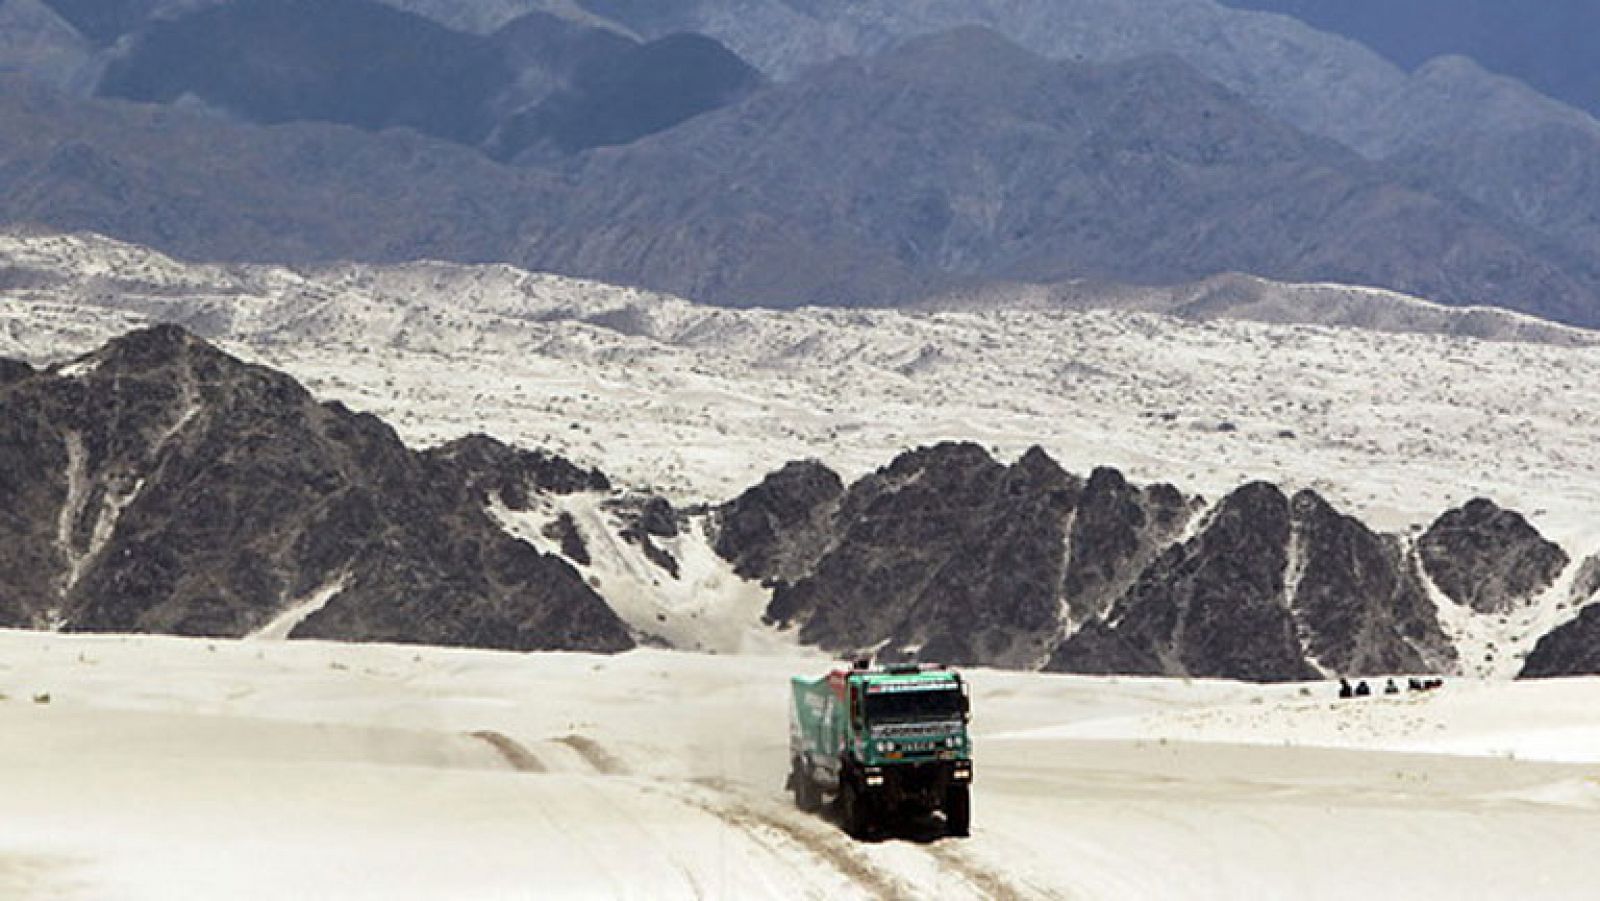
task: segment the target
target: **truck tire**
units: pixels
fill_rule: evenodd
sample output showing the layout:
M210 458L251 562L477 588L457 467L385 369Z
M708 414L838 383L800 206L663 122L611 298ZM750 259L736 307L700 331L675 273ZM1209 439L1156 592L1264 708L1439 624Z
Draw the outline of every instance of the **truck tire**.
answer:
M793 789L796 807L800 810L807 813L814 813L821 808L821 790L802 763L797 760L792 765L793 769L790 778Z
M970 787L965 784L949 785L946 791L944 810L946 821L946 832L948 836L965 837L970 836Z
M868 799L856 784L855 780L846 775L842 778L838 799L838 810L842 826L847 834L856 839L864 839L868 837L873 827L871 812Z

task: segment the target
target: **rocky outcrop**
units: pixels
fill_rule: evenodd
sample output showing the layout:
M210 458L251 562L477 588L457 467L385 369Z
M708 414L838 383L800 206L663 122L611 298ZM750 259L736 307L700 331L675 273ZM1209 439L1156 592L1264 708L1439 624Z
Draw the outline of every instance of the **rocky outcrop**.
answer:
M1159 484L1141 488L1130 485L1118 470L1102 467L1092 471L1072 518L1062 594L1073 623L1081 623L1102 617L1113 602L1123 594L1157 554L1178 537L1193 513L1190 503L1171 485Z
M1422 566L1439 590L1451 599L1480 613L1506 613L1519 607L1550 586L1570 561L1563 549L1545 539L1517 512L1500 508L1490 500L1479 498L1441 515L1418 540L1417 551Z
M1343 675L1371 675L1401 672L1447 672L1455 662L1455 651L1438 623L1437 612L1414 565L1396 536L1376 534L1355 518L1340 514L1313 491L1301 491L1291 501L1292 529L1289 571L1291 607L1308 654L1326 671Z
M1134 649L1142 661L1156 661L1160 674L1278 681L1317 677L1317 671L1307 662L1284 594L1290 532L1289 501L1276 486L1260 482L1246 485L1228 496L1209 515L1196 537L1171 549L1150 567L1111 612L1107 621L1110 637L1100 630L1068 638L1048 661L1047 669L1066 671L1116 671L1115 661L1100 657L1108 646L1121 651L1109 638Z
M1046 665L1049 669L1078 672L1213 676L1263 681L1310 678L1324 672L1350 675L1448 671L1456 658L1421 581L1397 537L1375 534L1354 518L1342 515L1312 491L1301 491L1290 500L1271 484L1257 483L1240 488L1208 516L1195 537L1156 560L1102 622L1090 623L1063 642Z
M1541 638L1526 659L1518 678L1538 678L1600 674L1600 605L1591 605L1584 608L1577 618L1553 630Z
M512 447L486 435L476 433L423 452L424 461L438 478L455 482L464 490L480 498L495 498L511 510L527 510L533 494L571 494L583 492L605 492L611 489L609 479L597 469L583 469L563 458L541 450L531 451Z
M880 646L887 657L909 656L949 662L1031 666L1044 654L1060 620L1060 593L1067 528L1082 485L1040 450L1033 449L1008 468L975 444L947 443L902 454L892 464L850 486L833 518L834 540L808 576L792 584L777 585L767 616L779 624L799 624L801 640L842 652Z
M732 563L737 574L771 584L794 582L810 572L832 539L832 519L845 487L837 474L816 460L790 462L732 500L715 509L715 551Z
M505 534L484 512L486 491L539 490L541 472L569 473L570 465L472 440L429 455L412 452L377 418L316 401L288 376L233 359L174 326L136 331L73 363L0 387L0 502L10 514L0 520L0 613L6 625L215 636L244 636L306 599L325 594L327 603L293 628L291 636L520 649L622 650L633 645L627 629L569 565Z

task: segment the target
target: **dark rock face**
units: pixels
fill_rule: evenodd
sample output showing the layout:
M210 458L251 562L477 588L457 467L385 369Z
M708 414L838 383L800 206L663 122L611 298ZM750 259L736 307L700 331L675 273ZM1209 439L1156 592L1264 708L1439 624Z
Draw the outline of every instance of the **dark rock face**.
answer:
M1300 491L1290 503L1293 520L1289 577L1293 584L1292 608L1309 654L1326 669L1342 675L1374 675L1401 672L1446 672L1455 662L1455 651L1438 623L1437 613L1411 560L1396 537L1376 534L1352 517L1341 515L1312 491Z
M1532 597L1550 586L1570 561L1564 550L1543 538L1519 513L1501 508L1482 497L1441 515L1419 539L1416 550L1426 573L1447 597L1480 613L1505 613L1529 601Z
M1319 665L1329 671L1351 675L1449 670L1456 658L1417 573L1396 537L1375 534L1355 519L1338 513L1313 491L1299 491L1291 501L1273 486L1256 482L1230 495L1208 516L1197 536L1154 561L1102 621L1089 623L1065 640L1048 662L1048 669L1080 672L1211 676L1272 681L1317 677Z
M4 385L30 377L35 373L31 365L23 361L7 359L0 359L0 385Z
M1288 499L1273 485L1253 482L1228 495L1209 516L1201 532L1182 546L1174 547L1155 562L1109 614L1109 637L1099 629L1082 639L1072 636L1054 654L1046 667L1054 670L1102 672L1115 669L1123 652L1111 638L1131 646L1141 664L1154 658L1163 674L1245 679L1252 681L1280 681L1318 677L1301 650L1295 622L1284 600L1290 520ZM1109 647L1115 653L1110 660L1099 657Z
M590 565L592 560L581 532L569 511L562 511L555 520L548 524L543 531L545 537L558 542L562 555L582 566Z
M608 506L620 513L624 524L618 535L625 541L639 546L647 560L662 569L673 578L679 578L680 564L674 556L655 542L655 538L675 538L680 532L677 513L666 499L655 496L625 498L619 501L608 502Z
M65 371L52 371L0 388L0 507L10 512L0 519L0 615L6 625L222 636L243 636L317 590L339 585L328 604L296 627L293 637L410 642L516 649L622 650L633 644L626 628L570 566L506 535L484 512L485 493L515 477L533 485L508 448L497 472L482 464L496 456L481 442L468 441L452 453L414 454L377 418L316 402L291 378L230 358L177 328L164 325L126 335Z
M562 494L609 491L612 487L605 475L596 469L581 469L565 459L543 451L530 451L514 448L486 435L476 434L458 439L424 453L424 461L444 478L453 477L463 482L466 489L478 496L497 498L510 510L529 509L531 493Z
M1324 671L1351 675L1450 671L1457 662L1417 568L1398 536L1379 535L1306 490L1290 498L1268 483L1253 483L1233 492L1204 517L1193 536L1177 545L1200 505L1168 485L1132 486L1116 469L1097 468L1085 482L1067 473L1037 447L1007 467L973 444L944 444L912 451L840 493L836 476L818 464L792 464L718 511L717 550L746 577L763 579L775 589L766 616L781 626L799 625L801 640L844 654L875 647L883 658L913 658L1091 673L1211 677L1269 681L1319 678Z
M1081 623L1102 617L1160 551L1179 535L1192 515L1187 501L1173 486L1161 484L1141 489L1130 485L1118 470L1102 467L1094 470L1084 488L1072 522L1062 592L1073 622Z
M1600 605L1591 605L1583 609L1577 618L1553 630L1541 638L1527 658L1518 678L1536 678L1600 674Z
M1066 528L1082 485L1036 448L1008 468L974 444L944 444L905 453L887 467L851 486L834 517L836 539L806 579L778 586L767 614L779 624L799 622L801 639L832 650L851 651L886 642L885 656L912 655L945 662L1032 666L1046 651L1059 623Z
M736 574L767 583L794 582L810 572L832 539L832 517L845 489L837 473L815 460L791 462L716 510L714 550L733 564Z
M1540 639L1526 659L1519 678L1595 675L1600 674L1600 606L1591 602L1600 588L1600 554L1584 558L1575 576L1570 595L1570 604L1585 605L1576 618L1552 630Z

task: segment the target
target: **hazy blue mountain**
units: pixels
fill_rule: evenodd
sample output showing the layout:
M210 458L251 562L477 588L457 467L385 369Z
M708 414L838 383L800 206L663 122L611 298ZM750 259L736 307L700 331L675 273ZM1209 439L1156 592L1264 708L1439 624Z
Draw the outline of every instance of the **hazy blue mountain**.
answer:
M483 140L494 125L489 100L512 81L513 73L485 39L454 32L423 18L366 0L242 0L168 21L158 21L136 39L129 53L112 61L99 86L101 95L164 104L189 94L252 121L270 123L311 120L347 123L369 129L403 126L468 144Z
M1034 51L1054 59L1113 62L1156 53L1172 53L1271 114L1309 132L1332 138L1374 160L1392 160L1425 185L1470 197L1513 222L1536 230L1570 257L1600 260L1600 224L1594 187L1600 152L1600 125L1587 115L1471 65L1448 63L1411 74L1359 42L1313 28L1294 18L1223 6L1211 0L931 0L915 3L859 3L848 0L678 0L666 4L633 0L583 0L586 9L643 36L686 28L712 34L766 72L784 79L837 56L875 53L908 37L974 24L991 28ZM1594 28L1574 28L1563 39L1535 44L1531 55L1563 56L1562 46L1583 49ZM1354 8L1459 7L1452 3L1302 1L1323 10ZM1536 20L1559 19L1577 4L1564 0L1526 14ZM1459 4L1461 21L1473 21L1491 0ZM1498 3L1504 15L1524 15L1522 8Z
M567 86L502 122L492 150L501 158L513 158L531 149L539 156L563 156L593 147L626 144L742 98L762 83L760 74L713 39L680 33L642 45L626 45L613 53L597 54L576 67Z
M159 0L42 0L84 36L98 43L108 44L144 25L159 4Z
M1536 238L1451 195L1425 192L1340 146L1286 127L1170 56L1105 66L1043 61L988 31L967 29L916 41L878 58L845 60L613 153L590 155L581 171L582 193L527 246L533 265L574 270L721 303L896 302L939 280L1051 281L1073 277L1142 282L1180 281L1219 271L1244 271L1290 279L1375 284L1452 302L1502 303L1572 321L1593 321L1592 278L1580 265L1545 255Z
M1466 55L1489 69L1519 78L1546 94L1594 113L1600 113L1600 54L1595 53L1595 36L1600 33L1600 5L1588 0L1539 0L1533 3L1511 3L1504 0L1220 0L1232 7L1283 13L1321 29L1332 31L1362 42L1405 68L1416 68L1437 55Z
M1420 189L1337 145L1284 126L1170 56L1108 66L1048 62L986 31L969 29L921 40L878 58L843 61L626 146L585 153L558 173L496 165L472 151L401 131L378 135L311 123L262 129L161 107L81 102L18 86L0 96L0 109L15 126L0 137L0 218L99 231L193 258L282 261L337 258L493 260L664 290L724 304L898 303L964 284L1082 278L1145 283L1185 281L1227 270L1291 279L1380 285L1448 302L1498 304L1574 323L1596 323L1600 277L1469 202Z
M136 22L125 52L112 53L97 90L103 96L165 104L191 99L249 121L268 124L309 121L336 122L370 130L403 127L468 145L488 144L489 152L507 159L536 144L545 156L563 155L592 146L626 143L743 96L760 81L759 74L712 38L681 34L642 44L634 39L539 12L524 14L487 36L457 31L423 17L373 0L240 0Z

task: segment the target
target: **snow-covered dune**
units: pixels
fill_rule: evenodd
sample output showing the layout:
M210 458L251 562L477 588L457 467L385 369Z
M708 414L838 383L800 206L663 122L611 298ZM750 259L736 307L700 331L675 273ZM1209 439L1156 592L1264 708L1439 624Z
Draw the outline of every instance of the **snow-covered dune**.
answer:
M827 661L805 657L726 657L643 650L618 657L510 654L403 647L0 632L0 895L10 898L1015 897L1107 898L1586 897L1600 796L1590 768L1529 759L1600 759L1594 735L1544 731L1600 701L1600 680L1499 684L1453 682L1434 694L1337 702L1329 685L1274 686L974 672L978 774L972 839L942 840L913 828L879 843L852 843L829 821L796 813L784 794L786 677L823 670ZM1507 748L1499 739L1516 732L1552 741Z

